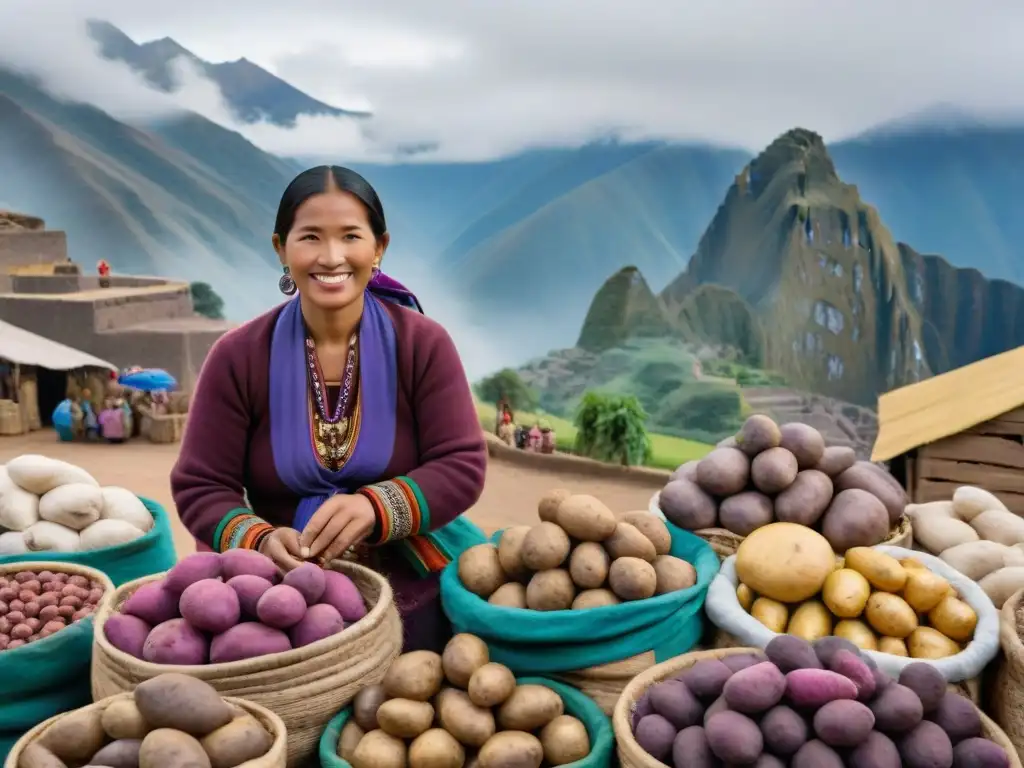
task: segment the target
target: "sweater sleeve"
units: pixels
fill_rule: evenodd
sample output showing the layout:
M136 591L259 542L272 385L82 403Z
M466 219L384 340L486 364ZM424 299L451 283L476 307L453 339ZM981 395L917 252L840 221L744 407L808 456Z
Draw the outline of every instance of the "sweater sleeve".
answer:
M378 545L434 531L448 524L470 508L480 498L485 482L487 452L474 401L459 355L449 335L438 325L437 330L415 349L412 399L421 464L406 475L359 489L371 500L377 515L377 525L368 543Z
M251 547L271 526L251 513L245 500L244 477L250 419L246 387L235 360L234 345L239 339L230 332L217 341L206 358L190 403L189 413L178 459L171 473L172 494L181 521L197 540L219 552L232 547Z

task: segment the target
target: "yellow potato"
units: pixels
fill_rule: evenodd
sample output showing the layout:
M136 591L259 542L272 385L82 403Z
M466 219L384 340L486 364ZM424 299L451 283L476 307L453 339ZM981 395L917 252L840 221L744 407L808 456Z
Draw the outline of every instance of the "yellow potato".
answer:
M866 605L864 615L871 627L881 635L899 638L907 638L918 626L918 618L913 608L899 596L885 592L875 592L870 596Z
M945 578L925 568L917 569L912 568L907 571L907 580L903 590L903 599L918 613L927 613L949 594L950 584Z
M822 597L825 604L832 613L839 618L856 618L862 613L871 593L871 587L867 579L859 572L849 568L833 571L826 579L822 591Z
M836 624L833 630L834 635L848 640L858 647L864 650L877 650L878 645L876 637L870 628L862 621L855 619L844 619Z
M824 604L816 600L811 600L803 603L796 608L789 621L786 632L810 642L829 636L832 632L832 618Z
M742 608L749 613L751 610L752 605L757 596L749 586L742 583L738 585L736 593L737 594L737 598Z
M917 627L908 638L907 642L910 658L937 659L944 658L958 654L961 649L957 643L934 628L928 627Z
M908 657L909 653L904 639L883 636L878 639L878 646L877 650L882 653L886 653L892 655L904 657Z
M738 579L762 596L786 603L797 603L812 597L820 592L826 577L834 570L835 558L831 545L820 533L804 526L792 523L772 523L756 530L744 539L737 551L735 565Z
M907 569L927 569L927 566L915 558L907 557L899 560L900 565Z
M789 617L787 605L765 597L758 597L753 603L750 612L751 616L773 631L779 633L785 633Z
M845 567L860 572L875 589L890 592L898 592L904 587L907 576L906 570L897 559L869 547L855 547L847 551L845 555Z
M976 613L970 605L960 599L950 596L946 596L928 613L928 621L932 627L951 639L963 643L967 642L973 637L977 624L978 618Z

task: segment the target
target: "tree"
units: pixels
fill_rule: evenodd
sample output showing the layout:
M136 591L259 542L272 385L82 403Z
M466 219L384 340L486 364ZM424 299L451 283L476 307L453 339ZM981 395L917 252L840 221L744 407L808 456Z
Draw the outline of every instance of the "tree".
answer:
M598 460L629 466L642 465L651 457L651 442L645 428L648 416L634 395L618 395L587 391L580 402L575 419L577 431L575 449L577 453Z
M224 320L224 301L207 282L191 282L190 288L194 309L196 313L211 319Z
M497 403L506 400L515 411L531 411L536 409L538 405L538 398L534 390L527 385L516 371L510 368L505 368L477 382L474 388L478 396L486 403Z

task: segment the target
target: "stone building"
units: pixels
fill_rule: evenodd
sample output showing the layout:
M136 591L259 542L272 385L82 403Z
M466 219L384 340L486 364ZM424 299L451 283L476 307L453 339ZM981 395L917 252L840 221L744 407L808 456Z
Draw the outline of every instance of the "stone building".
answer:
M164 368L178 379L183 389L190 389L213 342L232 325L195 314L188 283L164 278L112 275L106 280L108 287L101 287L99 275L90 267L83 268L69 259L65 232L47 230L41 219L0 211L0 320L123 367L135 366Z

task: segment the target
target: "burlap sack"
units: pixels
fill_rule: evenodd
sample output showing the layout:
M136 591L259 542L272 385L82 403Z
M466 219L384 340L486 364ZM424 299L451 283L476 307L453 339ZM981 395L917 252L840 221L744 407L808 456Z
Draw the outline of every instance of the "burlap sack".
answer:
M1002 728L1018 752L1024 753L1024 644L1021 639L1020 632L1024 623L1024 590L1019 590L1003 604L1000 615L1000 634L1001 654L998 664L991 698L990 707L994 719Z

